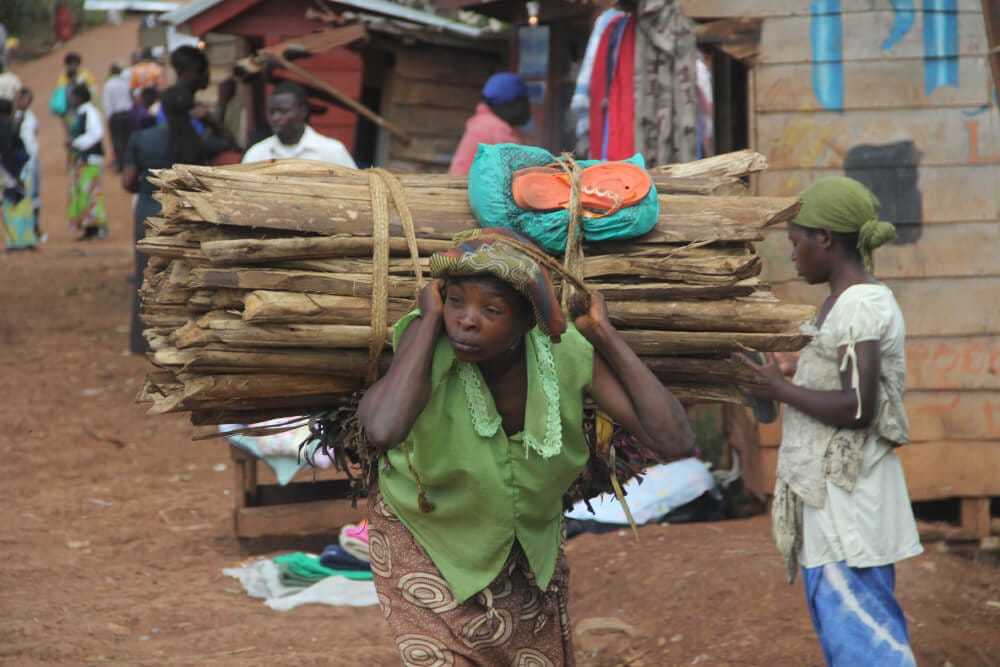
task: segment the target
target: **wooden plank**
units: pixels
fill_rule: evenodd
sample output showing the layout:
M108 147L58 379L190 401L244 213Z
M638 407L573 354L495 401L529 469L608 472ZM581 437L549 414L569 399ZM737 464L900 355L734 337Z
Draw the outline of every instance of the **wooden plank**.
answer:
M922 227L920 237L915 243L885 245L877 250L875 256L875 271L879 279L1000 276L1000 260L997 255L1000 250L1000 226L995 222L978 222L930 225ZM785 229L764 229L765 240L755 246L762 259L764 267L761 277L764 282L777 283L796 280L797 276L790 254L791 246Z
M923 14L920 10L912 13L913 25L900 39L887 50L883 49L892 31L898 15L903 20L901 13L880 10L876 11L843 13L841 17L842 38L842 58L846 61L870 61L900 58L924 58ZM788 16L770 18L764 22L761 33L761 54L757 63L763 64L786 63L811 63L813 59L813 45L811 40L802 37L811 33L811 16ZM958 15L958 35L956 55L969 56L980 56L989 52L982 15L969 10ZM924 76L922 71L919 77L922 85Z
M904 404L910 423L910 434L912 443L921 443L947 440L962 441L1000 440L1000 391L908 391L904 397ZM781 440L781 419L770 424L760 424L759 429L760 443L762 447L778 448Z
M914 501L932 500L959 497L1000 496L1000 441L937 441L906 446L895 450L903 463L910 499ZM769 495L773 493L778 452L777 448L764 448L759 451L759 464L749 478L756 482L752 492L759 495Z
M470 51L457 52L451 49L442 49L430 47L414 47L397 51L394 69L395 75L411 81L420 81L429 82L436 85L440 82L445 82L480 88L491 74L503 65L494 57ZM461 58L461 67L456 67L456 58Z
M991 517L989 497L975 497L973 498L962 498L960 508L960 525L963 530L970 533L977 538L989 537Z
M400 159L443 165L449 165L460 140L461 139L447 136L413 136L409 144L405 145L394 139L391 146L392 155Z
M1000 336L987 337L938 338L909 340L906 345L907 367L907 387L913 389L941 389L1000 390Z
M915 174L909 167L876 169L854 174L870 184L877 183L889 184L878 193L883 200L884 217L896 223L923 223L981 221L995 222L1000 216L1000 163L988 164L973 164L942 166L919 166ZM817 169L807 168L769 170L756 176L756 193L771 196L795 196L814 181L830 176L845 175L842 169ZM916 178L915 187L919 194L919 200L915 206L904 201L889 201L883 192L899 190L901 199L913 195L904 184L911 178ZM962 192L962 197L956 197L955 192ZM892 183L901 183L897 188Z
M453 139L456 146L464 131L466 122L472 114L472 110L465 107L447 108L442 107L432 108L393 104L390 111L385 117L407 131L412 136L428 136L447 137Z
M970 118L958 108L922 109L902 108L848 112L758 113L758 150L767 155L771 169L844 168L846 160L849 166L879 167L899 165L867 159L861 164L859 155L848 153L852 148L861 145L876 145L910 141L918 153L920 167L950 165L1000 163L1000 140L994 136L989 120L996 108Z
M476 86L452 83L413 81L400 80L395 82L393 103L399 105L408 105L428 107L460 108L465 106L470 114L474 111L476 105L481 99L481 82Z
M688 17L702 19L736 17L762 17L811 16L811 3L801 0L790 2L786 0L680 0L681 11ZM874 9L887 10L891 8L888 0L840 0L840 12L844 14L853 13L869 14ZM980 0L957 0L956 8L959 13L981 13ZM797 36L800 40L807 31Z
M928 96L925 86L925 60L921 58L889 58L881 60L852 61L843 63L843 110L906 109L957 107L967 110L989 104L991 97L991 73L987 61L981 57L964 57L959 60L958 86L938 86ZM756 68L756 108L758 112L807 111L823 111L825 108L816 95L813 85L814 67L811 62L790 64L761 65Z
M334 535L340 527L349 523L355 523L366 517L365 501L359 501L357 508L352 508L352 502L349 498L253 507L239 507L234 510L234 524L236 536L243 538L255 538L270 535L323 534Z
M893 291L906 320L907 335L911 337L936 337L970 335L1000 334L1000 311L997 307L997 297L1000 293L1000 276L970 278L936 278L932 280L886 280L885 282ZM774 293L782 300L791 303L819 305L829 292L826 286L810 286L800 281L774 285Z

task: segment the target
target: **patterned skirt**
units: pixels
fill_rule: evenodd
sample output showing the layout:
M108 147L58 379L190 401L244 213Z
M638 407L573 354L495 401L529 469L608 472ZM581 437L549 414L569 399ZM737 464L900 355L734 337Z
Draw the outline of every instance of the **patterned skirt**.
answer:
M100 180L102 168L100 164L90 164L74 155L70 165L68 214L71 230L78 231L89 229L103 230L106 226L106 220L104 196L101 187Z
M461 604L455 602L450 588L430 558L385 502L374 484L369 490L369 532L371 564L380 606L392 633L404 665L408 667L462 667L474 665L513 667L562 667L575 665L570 624L567 610L569 570L564 553L560 550L555 572L547 592L538 588L522 551L516 543L504 568L488 588Z

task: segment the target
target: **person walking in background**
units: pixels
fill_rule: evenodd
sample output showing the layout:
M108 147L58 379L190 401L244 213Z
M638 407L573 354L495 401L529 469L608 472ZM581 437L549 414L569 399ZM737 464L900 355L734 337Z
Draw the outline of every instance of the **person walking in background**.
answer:
M130 131L129 112L132 106L132 97L127 83L122 76L121 64L115 63L110 66L108 79L104 85L103 94L103 111L107 118L109 133L114 153L115 167L116 171L120 173L123 166L124 156Z
M153 127L157 124L156 115L160 109L154 109L158 104L160 96L160 91L155 88L147 88L142 90L138 98L133 103L129 112L129 123L130 133L149 127Z
M176 163L203 164L221 152L231 147L231 141L213 134L199 135L191 123L191 114L195 106L193 92L187 86L175 85L164 91L161 106L166 118L166 123L138 130L130 137L125 155L125 165L121 179L122 187L137 195L133 215L133 234L136 242L145 237L145 219L159 213L161 204L152 197L156 189L148 180L149 170L167 168ZM134 286L136 291L133 296L130 347L134 354L144 354L149 347L142 334L143 327L139 316L140 292L148 256L135 250L134 257Z
M5 64L0 61L0 99L4 99L12 101L15 99L17 92L21 89L22 85L20 79L13 73L7 70Z
M531 120L531 112L525 83L518 75L508 72L493 74L485 84L482 91L482 102L477 105L475 113L466 123L466 128L450 164L448 173L454 175L468 175L477 151L479 144L521 143L521 138L515 127L526 125Z
M357 168L355 161L342 143L335 139L321 135L308 124L308 108L306 91L300 84L286 81L276 85L267 102L267 120L274 134L250 147L243 156L243 163L255 162L275 158L300 158L316 160L351 168Z
M184 45L171 52L170 61L177 78L177 85L186 86L194 95L208 87L210 79L209 63L203 51L193 46ZM191 114L191 122L200 136L209 130L219 137L231 137L231 133L225 125L221 113L214 113L206 106L196 102ZM235 93L235 82L228 81L220 83L217 108L224 109ZM165 114L161 108L157 115L157 123L165 123Z
M40 224L40 208L41 204L40 191L40 163L38 133L39 123L37 117L30 108L33 101L33 92L28 88L21 88L15 100L15 121L17 125L19 135L28 155L28 163L25 168L26 178L26 188L30 193L32 204L33 225L36 239L43 244L47 239L47 235L42 232Z
M165 74L163 66L156 61L150 48L146 47L139 52L137 61L129 69L129 77L127 81L128 88L134 100L142 91L147 88L163 89L165 85Z
M82 57L77 53L71 52L64 55L64 70L57 79L56 88L50 100L49 108L52 113L62 119L64 129L69 133L69 128L73 120L75 111L69 101L69 93L74 86L82 84L92 90L95 84L94 76L87 70L82 67Z
M0 185L3 189L0 204L0 219L3 227L5 244L8 250L34 248L36 241L32 217L30 194L25 183L25 167L29 159L28 154L19 135L14 118L14 106L10 99L0 99Z
M801 193L802 207L787 229L796 270L810 284L826 284L830 292L815 321L802 326L811 339L798 358L769 356L767 363L744 362L758 371L765 383L745 387L754 395L786 403L772 510L773 532L788 569L790 582L801 568L809 611L828 665L838 667L865 665L908 667L915 665L905 616L895 596L895 563L922 553L897 447L909 443L909 425L903 402L906 369L904 356L905 322L891 289L873 278L872 250L896 238L893 224L879 220L880 205L876 197L860 183L844 176L820 179Z
M107 225L104 199L100 183L101 172L104 159L104 150L102 144L104 133L101 114L92 102L89 86L77 83L69 92L69 104L74 116L69 128L67 143L70 164L69 185L69 206L68 215L71 229L83 233L77 240L87 240L107 237Z

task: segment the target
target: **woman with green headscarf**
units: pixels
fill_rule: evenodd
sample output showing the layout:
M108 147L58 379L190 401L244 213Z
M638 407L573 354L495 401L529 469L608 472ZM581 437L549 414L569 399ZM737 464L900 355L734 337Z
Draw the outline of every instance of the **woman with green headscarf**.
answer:
M772 514L774 537L788 565L789 582L802 570L808 606L828 664L837 667L852 665L914 666L905 617L894 595L894 562L922 553L900 461L893 449L909 442L909 427L902 400L905 380L905 321L890 289L872 277L872 251L895 238L893 224L879 220L879 201L865 186L848 177L832 177L818 181L801 193L802 208L787 230L797 271L810 284L828 284L830 291L815 320L802 328L813 340L791 364L772 355L763 365L746 359L768 382L746 388L761 397L786 403Z

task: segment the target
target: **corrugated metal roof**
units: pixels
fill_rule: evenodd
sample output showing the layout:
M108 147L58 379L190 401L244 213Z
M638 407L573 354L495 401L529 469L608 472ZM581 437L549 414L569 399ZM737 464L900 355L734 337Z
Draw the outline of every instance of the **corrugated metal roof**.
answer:
M424 11L413 9L385 0L332 0L329 4L352 8L360 12L380 15L429 27L437 28L469 37L479 37L483 35L484 30L446 19ZM225 0L192 0L186 4L162 16L162 20L177 25L184 23L224 1Z

